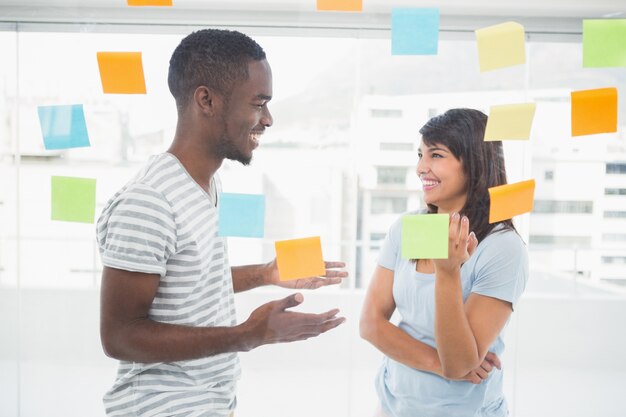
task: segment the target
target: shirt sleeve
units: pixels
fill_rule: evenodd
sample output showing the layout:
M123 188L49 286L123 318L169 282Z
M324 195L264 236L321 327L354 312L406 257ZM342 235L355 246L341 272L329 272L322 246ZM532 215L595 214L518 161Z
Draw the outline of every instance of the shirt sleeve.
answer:
M98 240L103 265L110 267L136 272L153 273L164 276L166 272L166 265L169 258L176 250L176 229L173 211L171 206L161 193L148 186L140 184L134 184L124 191L105 210L98 223Z
M514 308L526 285L528 278L528 256L526 246L518 235L513 231L497 232L487 237L484 242L484 248L480 251L476 264L475 271L476 277L472 286L471 292L510 302Z
M390 270L395 270L399 255L401 239L401 229L402 217L392 224L382 244L378 259L378 265Z

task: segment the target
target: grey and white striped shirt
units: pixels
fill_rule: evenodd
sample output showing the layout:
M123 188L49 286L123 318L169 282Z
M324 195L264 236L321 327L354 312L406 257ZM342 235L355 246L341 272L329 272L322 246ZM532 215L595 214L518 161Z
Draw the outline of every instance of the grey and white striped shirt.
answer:
M232 277L227 257L226 239L217 235L218 215L216 206L207 193L195 182L177 159L169 153L153 156L142 171L109 200L97 224L97 238L104 266L126 270L161 275L158 291L149 311L149 318L159 322L201 327L234 326L236 322ZM138 363L121 361L114 386L103 396L107 416L228 416L235 406L235 384L241 373L237 353L227 353L196 360L162 363ZM211 193L217 194L219 182L213 181Z

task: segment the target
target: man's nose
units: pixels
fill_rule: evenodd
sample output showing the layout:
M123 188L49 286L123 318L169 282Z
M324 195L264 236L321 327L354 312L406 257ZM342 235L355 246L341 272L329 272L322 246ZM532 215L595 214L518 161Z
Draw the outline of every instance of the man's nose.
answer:
M268 107L266 106L265 110L260 122L263 126L267 127L271 127L273 123L273 119Z

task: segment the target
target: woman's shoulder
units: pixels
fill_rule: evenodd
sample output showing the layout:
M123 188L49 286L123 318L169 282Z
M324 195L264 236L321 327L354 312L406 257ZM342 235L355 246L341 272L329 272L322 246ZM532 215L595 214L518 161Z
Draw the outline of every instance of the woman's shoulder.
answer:
M390 227L390 231L393 230L401 230L403 219L407 216L414 215L427 214L427 209L417 209L419 210L414 210L406 212L402 214L394 221Z
M502 227L497 227L479 243L477 250L488 252L494 252L510 254L519 253L524 253L527 251L526 244L516 230L500 226Z

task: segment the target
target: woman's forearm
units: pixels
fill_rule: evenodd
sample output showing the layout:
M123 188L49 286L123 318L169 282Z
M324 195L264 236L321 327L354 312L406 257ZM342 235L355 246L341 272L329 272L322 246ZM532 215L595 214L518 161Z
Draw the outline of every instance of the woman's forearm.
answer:
M448 378L459 378L479 366L482 360L475 337L465 313L462 295L462 289L460 279L460 270L450 271L438 271L435 286L435 337L438 356L441 363L443 375Z
M442 369L436 349L426 344L415 339L398 327L383 318L369 319L366 323L361 322L361 336L372 344L384 354L394 360L412 368L436 374L442 376Z

